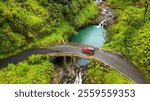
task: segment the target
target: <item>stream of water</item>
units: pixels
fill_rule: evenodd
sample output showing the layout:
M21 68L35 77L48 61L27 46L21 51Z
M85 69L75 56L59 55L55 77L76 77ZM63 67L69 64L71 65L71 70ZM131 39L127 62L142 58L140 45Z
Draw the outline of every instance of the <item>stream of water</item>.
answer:
M98 48L102 46L104 44L105 40L105 37L104 39L106 31L103 27L103 23L106 21L104 20L98 25L92 25L85 28L81 29L77 35L72 37L70 41L73 42L75 42L88 45L93 46ZM77 62L80 67L79 68L81 68L83 66L87 65L89 62L89 60L81 58L79 58ZM82 84L82 77L81 73L82 75L81 70L76 76L76 78L74 84Z
M103 10L102 14L105 15L104 20L103 19L99 25L91 25L87 27L80 30L77 35L73 36L70 41L73 42L84 44L99 48L104 44L105 40L105 35L106 31L105 28L104 28L107 23L111 18L112 17L109 17L112 12L104 8L103 9ZM90 61L86 59L80 58L79 58L77 62L80 67L79 68L81 68L83 66L87 65ZM80 70L79 72L76 76L76 78L74 84L82 84L82 74ZM99 4L103 1L101 0L96 0L95 3Z

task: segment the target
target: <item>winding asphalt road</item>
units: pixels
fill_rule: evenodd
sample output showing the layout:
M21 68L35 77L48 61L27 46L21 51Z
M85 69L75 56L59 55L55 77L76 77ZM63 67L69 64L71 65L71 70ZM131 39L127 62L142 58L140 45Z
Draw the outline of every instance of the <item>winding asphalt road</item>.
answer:
M145 78L143 74L125 57L121 55L114 53L102 50L96 49L94 54L93 57L98 60L106 64L120 72L126 76L131 79L136 83L144 84L149 83ZM71 45L67 44L69 45L56 45L44 47L35 48L30 50L28 50L14 56L12 56L2 60L0 60L0 68L5 67L9 64L7 63L15 63L15 64L19 62L27 59L28 57L29 56L33 54L48 54L50 55L52 53L59 53L63 52L68 53L66 52L71 53L72 51L72 54L75 53L81 54L87 56L87 55L82 53L82 45ZM83 57L82 55L81 57Z

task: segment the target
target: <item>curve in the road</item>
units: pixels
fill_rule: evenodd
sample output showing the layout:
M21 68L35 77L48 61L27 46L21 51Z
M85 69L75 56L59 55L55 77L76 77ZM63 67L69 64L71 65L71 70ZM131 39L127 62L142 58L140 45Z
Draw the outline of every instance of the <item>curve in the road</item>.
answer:
M144 75L125 57L121 55L107 51L96 49L93 58L104 63L105 64L110 65L108 66L112 67L126 76L134 81L134 82L142 84L148 83L145 79ZM27 59L28 57L29 56L33 54L49 54L51 56L55 56L59 54L62 56L66 54L67 56L74 55L80 57L87 58L88 60L89 56L90 55L83 54L81 50L83 45L75 45L70 44L66 45L56 45L44 47L36 48L29 50L23 52L14 56L12 56L2 60L1 61L0 67L5 67L9 64L7 63L15 63L15 64L19 62Z

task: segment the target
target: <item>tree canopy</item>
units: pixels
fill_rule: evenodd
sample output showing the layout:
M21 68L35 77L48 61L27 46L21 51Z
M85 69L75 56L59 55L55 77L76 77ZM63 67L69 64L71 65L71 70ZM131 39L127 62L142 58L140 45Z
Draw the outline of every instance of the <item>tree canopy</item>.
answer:
M112 50L121 52L131 59L132 62L141 70L148 76L146 77L150 79L150 46L149 48L150 42L150 27L149 29L150 23L150 2L147 0L119 0L119 2L116 1L118 0L108 0L108 3L114 5L114 6L117 11L119 16L115 24L109 29L109 33L107 35L108 42L102 47L104 48ZM124 5L129 5L127 6L122 6ZM113 3L116 2L117 4Z
M90 19L94 18L98 11L97 10L97 6L91 1L93 0L1 0L0 3L0 54L0 58L3 58L8 56L19 52L23 50L28 49L34 46L49 45L47 44L54 43L59 43L61 42L63 38L67 41L69 36L76 33L76 30L84 24L89 22Z
M33 55L29 57L27 61L21 62L15 65L13 64L9 64L8 67L5 68L0 71L0 83L3 84L46 84L51 83L52 73L53 71L54 73L54 64L52 63L50 58L46 56L43 56L39 54L40 55Z

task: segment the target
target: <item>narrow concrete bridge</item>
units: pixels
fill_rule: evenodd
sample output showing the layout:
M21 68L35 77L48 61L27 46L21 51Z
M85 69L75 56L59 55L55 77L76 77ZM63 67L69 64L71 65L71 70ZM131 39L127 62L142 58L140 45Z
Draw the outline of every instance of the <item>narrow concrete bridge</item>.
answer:
M13 63L15 64L19 62L27 59L28 57L29 56L33 54L41 54L45 55L47 54L51 56L71 56L80 57L88 59L91 57L87 54L82 53L82 47L88 45L77 44L73 43L69 43L64 45L58 45L60 44L53 45L42 47L31 49L23 52L14 56L9 57L5 59L1 60L0 64L0 68L5 67L9 64L7 63ZM123 55L111 52L105 50L97 49L96 47L94 55L92 57L97 60L104 63L105 64L111 67L125 75L127 77L131 79L136 83L140 83L143 84L148 83L145 79L144 75L125 57Z

